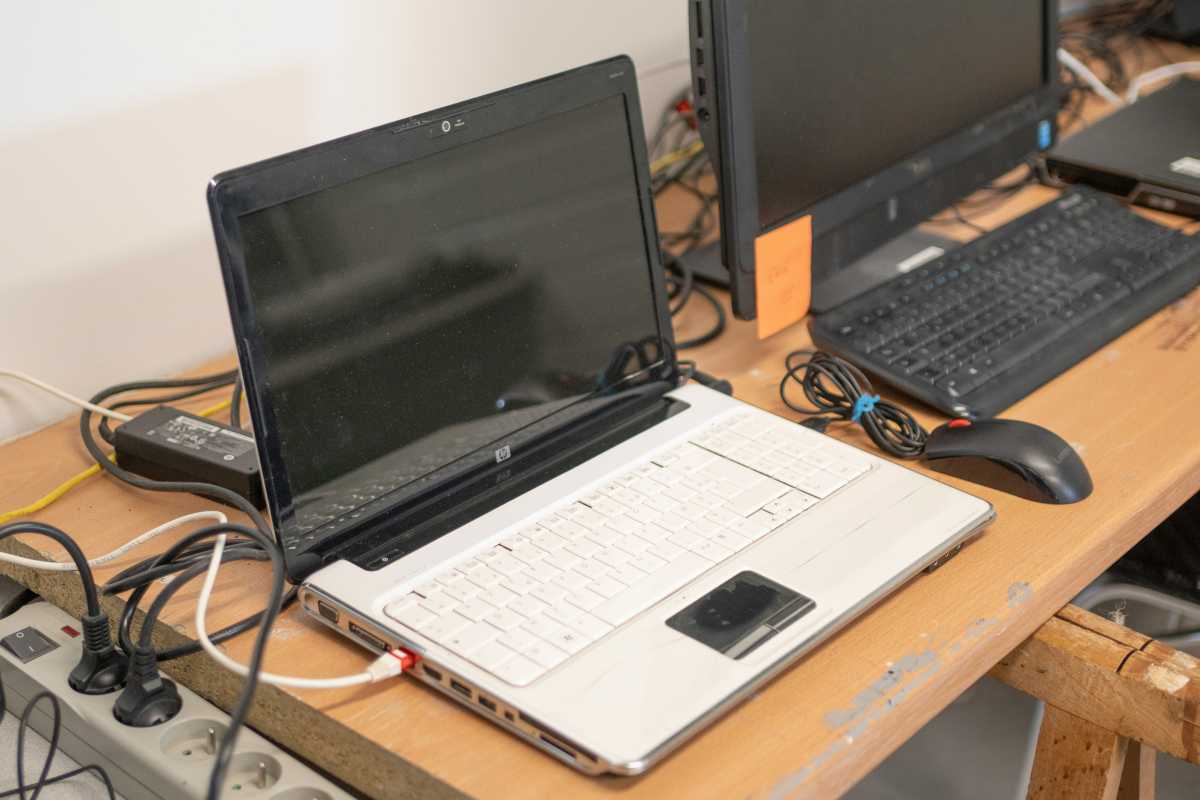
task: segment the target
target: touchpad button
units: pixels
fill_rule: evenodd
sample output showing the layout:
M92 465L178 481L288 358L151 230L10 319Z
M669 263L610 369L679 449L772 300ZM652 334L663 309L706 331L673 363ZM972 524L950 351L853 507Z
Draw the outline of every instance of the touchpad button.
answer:
M743 571L668 619L666 625L734 659L742 658L812 610L816 603L807 597L751 571Z

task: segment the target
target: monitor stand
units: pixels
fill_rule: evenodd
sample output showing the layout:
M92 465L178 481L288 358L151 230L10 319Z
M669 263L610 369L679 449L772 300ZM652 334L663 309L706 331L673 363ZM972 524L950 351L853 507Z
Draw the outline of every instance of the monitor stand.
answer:
M813 312L824 312L897 276L913 269L959 246L959 242L917 228L913 228L840 271L833 277L813 288L812 307ZM729 285L728 273L721 260L719 240L678 256L678 260L692 271L697 280L726 289Z

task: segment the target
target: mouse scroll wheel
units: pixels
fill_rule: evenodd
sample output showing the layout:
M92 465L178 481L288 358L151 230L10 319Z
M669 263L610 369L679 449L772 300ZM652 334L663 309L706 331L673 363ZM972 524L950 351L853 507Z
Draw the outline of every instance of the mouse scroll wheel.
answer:
M973 424L969 419L957 418L948 422L947 427L950 428L962 428L969 427Z

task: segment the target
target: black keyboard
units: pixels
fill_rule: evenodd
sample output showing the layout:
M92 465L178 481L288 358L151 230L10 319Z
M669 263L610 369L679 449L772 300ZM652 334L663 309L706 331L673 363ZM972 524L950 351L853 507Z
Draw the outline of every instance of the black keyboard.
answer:
M952 415L992 417L1200 283L1200 237L1189 237L1134 214L1115 199L1085 187L1075 187L1061 197L960 248L813 319L812 336L817 346L843 357L898 388Z

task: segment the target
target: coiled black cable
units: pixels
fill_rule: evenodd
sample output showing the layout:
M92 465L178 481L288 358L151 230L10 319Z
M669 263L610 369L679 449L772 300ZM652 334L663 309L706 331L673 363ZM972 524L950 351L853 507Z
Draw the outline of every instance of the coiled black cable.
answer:
M908 411L876 395L870 382L861 370L841 358L821 351L799 350L789 354L785 361L786 372L780 383L779 390L782 401L793 411L810 416L826 425L830 422L840 420L860 423L874 443L884 452L899 458L918 458L923 452L929 434ZM787 387L792 383L799 384L811 408L801 406L788 396Z

